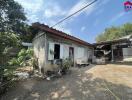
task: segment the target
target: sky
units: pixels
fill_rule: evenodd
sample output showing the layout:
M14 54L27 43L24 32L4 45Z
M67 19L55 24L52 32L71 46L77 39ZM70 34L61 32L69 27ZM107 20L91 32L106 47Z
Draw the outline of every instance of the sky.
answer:
M53 28L55 28L64 32L71 35L86 41L90 43L94 43L96 42L95 39L98 35L104 32L106 28L108 28L112 26L119 26L124 24L128 22L131 23L132 23L132 11L126 12L124 9L124 5L123 5L126 0L98 0L98 1L84 10L70 18L66 20L62 23ZM45 24L50 26L51 27L52 26L62 19L78 10L83 7L89 3L93 1L94 0L15 0L23 6L25 13L28 19L27 22L28 23L30 24L36 22L40 22L41 24ZM131 1L132 1L132 0L128 0Z

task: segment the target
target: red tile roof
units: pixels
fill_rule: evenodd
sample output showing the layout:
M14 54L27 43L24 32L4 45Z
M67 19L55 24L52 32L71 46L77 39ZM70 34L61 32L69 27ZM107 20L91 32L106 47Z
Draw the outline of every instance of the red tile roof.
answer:
M38 23L33 23L32 26L34 28L36 28L42 31L44 31L52 34L66 39L76 42L80 44L84 44L82 45L93 47L93 45L82 40L73 36L67 34L63 32L49 27L49 26L42 24L41 24L37 22Z

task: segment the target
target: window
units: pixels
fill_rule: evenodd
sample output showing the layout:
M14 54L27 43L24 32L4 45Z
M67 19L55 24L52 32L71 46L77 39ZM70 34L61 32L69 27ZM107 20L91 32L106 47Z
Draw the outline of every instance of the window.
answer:
M63 50L63 45L51 43L49 43L48 57L48 60L61 59L62 59L64 55L63 54L64 50L63 52L64 48Z

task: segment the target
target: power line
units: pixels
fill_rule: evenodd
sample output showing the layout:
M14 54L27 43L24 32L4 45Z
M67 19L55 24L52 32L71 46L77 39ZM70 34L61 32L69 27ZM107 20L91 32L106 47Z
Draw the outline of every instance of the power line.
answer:
M61 20L52 26L52 28L61 23L67 19L78 13L86 8L91 5L95 3L97 0L95 0L93 1L82 8L70 15Z

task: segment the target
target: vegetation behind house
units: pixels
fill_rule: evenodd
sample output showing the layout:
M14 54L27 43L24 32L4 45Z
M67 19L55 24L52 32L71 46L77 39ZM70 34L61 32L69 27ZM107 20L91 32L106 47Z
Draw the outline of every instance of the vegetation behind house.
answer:
M132 23L127 23L121 26L115 27L113 27L105 29L104 33L102 33L96 37L96 42L99 42L112 40L120 38L124 36L132 34Z

